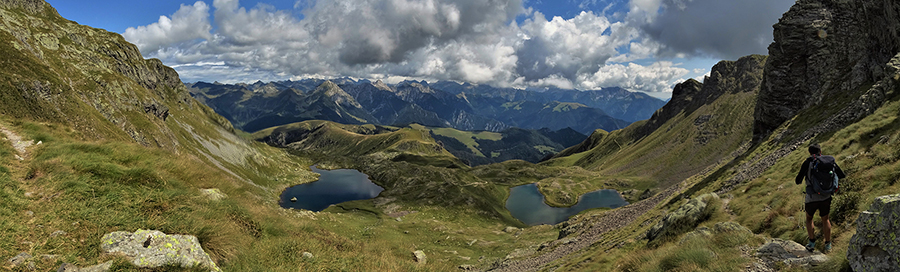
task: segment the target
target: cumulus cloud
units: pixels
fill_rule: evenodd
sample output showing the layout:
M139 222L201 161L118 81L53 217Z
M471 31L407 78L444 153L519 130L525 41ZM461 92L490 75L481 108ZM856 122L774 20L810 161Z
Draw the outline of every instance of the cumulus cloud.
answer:
M200 1L190 6L184 5L169 17L161 16L159 22L126 30L125 38L138 45L145 56L158 58L177 69L184 81L248 82L307 77L349 77L379 79L405 78L435 80L454 80L508 87L550 86L586 89L618 86L637 91L652 92L670 92L673 85L690 71L670 62L660 60L658 56L684 54L724 54L740 51L733 35L707 40L695 41L687 38L703 38L714 34L694 36L671 34L691 32L682 28L713 29L732 22L712 22L712 26L702 26L703 20L690 18L710 9L701 5L724 6L713 0L633 0L629 1L591 0L572 1L573 5L588 7L598 12L585 11L571 18L550 17L525 6L524 0L297 0L293 10L279 10L270 5L260 4L250 8L242 7L238 0L214 0L211 7ZM652 64L638 66L635 61Z
M776 23L781 14L789 9L796 2L792 0L736 0L732 1L712 0L632 0L643 9L660 10L648 23L642 25L642 29L653 39L659 41L663 46L661 53L668 55L704 56L725 59L734 59L751 54L767 54L767 46L772 40L772 25Z
M206 39L211 37L210 32L212 28L208 20L209 14L209 6L201 1L197 1L193 6L181 5L179 10L170 17L164 16L160 16L158 22L146 26L132 27L127 28L123 36L129 41L137 45L142 52L150 52L155 51L166 45L170 45L198 39Z
M648 92L670 92L674 86L674 82L682 81L682 77L688 74L689 70L675 66L674 63L667 61L660 61L647 66L643 66L635 63L621 64L610 64L604 66L594 74L581 79L581 87L587 89L599 87L617 86L632 90L640 90Z

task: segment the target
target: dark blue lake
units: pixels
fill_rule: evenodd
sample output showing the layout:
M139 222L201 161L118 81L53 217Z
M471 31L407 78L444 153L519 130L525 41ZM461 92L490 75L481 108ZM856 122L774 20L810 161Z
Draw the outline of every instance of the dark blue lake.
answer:
M286 189L282 193L280 197L280 205L284 208L304 209L314 211L321 211L333 204L356 200L370 199L379 195L384 189L370 181L367 175L352 169L324 170L311 166L313 172L320 174L319 180L311 183L297 185ZM295 203L290 200L295 197L298 199Z
M571 207L563 208L551 207L544 202L544 197L539 191L535 183L511 188L509 197L506 203L506 207L514 217L528 225L555 224L566 220L571 216L587 209L603 207L610 208L615 208L624 206L629 204L616 190L600 190L584 194L580 198L577 204Z

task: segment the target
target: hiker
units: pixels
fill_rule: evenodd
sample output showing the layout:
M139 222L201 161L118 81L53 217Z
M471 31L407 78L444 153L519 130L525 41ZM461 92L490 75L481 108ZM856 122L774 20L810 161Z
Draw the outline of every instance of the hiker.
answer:
M831 224L829 218L830 208L832 200L832 193L836 188L836 180L826 180L827 183L834 182L834 187L829 192L820 188L814 188L814 186L821 187L823 186L813 183L817 182L809 177L813 174L813 168L817 168L821 165L833 166L834 167L826 170L841 179L846 176L837 164L832 156L822 156L819 144L811 144L808 149L810 156L802 163L801 168L795 180L795 184L801 184L805 176L807 182L805 192L806 227L808 234L809 242L805 247L810 252L814 251L816 238L813 226L813 218L817 209L821 218L823 227L822 232L824 236L824 252L826 253L831 250ZM824 187L830 187L828 183Z

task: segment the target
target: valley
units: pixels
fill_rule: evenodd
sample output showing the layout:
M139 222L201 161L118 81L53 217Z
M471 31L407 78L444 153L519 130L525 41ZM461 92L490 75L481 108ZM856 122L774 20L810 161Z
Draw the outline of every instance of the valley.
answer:
M395 84L350 78L287 80L247 84L183 83L180 74L157 59L147 59L119 34L68 21L44 0L0 0L0 151L0 268L16 271L50 271L72 266L110 271L828 271L858 271L900 263L894 234L900 232L894 213L899 208L900 118L900 3L871 0L859 1L799 0L780 17L768 55L751 55L717 63L703 80L687 79L674 86L669 102L618 88L579 91L556 88L497 88L484 84L404 80ZM789 258L775 253L806 243L802 186L793 183L808 146L816 142L837 159L847 175L831 206L833 249L817 243L814 252ZM285 189L319 180L321 170L354 169L380 188L375 197L328 205L321 211L282 208ZM512 189L532 185L547 207L558 209L579 205L584 194L613 189L625 203L582 211L558 223L529 226L506 209ZM140 256L111 252L107 248L128 243L107 238L118 231L133 233ZM175 242L145 235L146 230L190 236L201 250L182 248ZM203 261L187 258L196 254L207 257Z

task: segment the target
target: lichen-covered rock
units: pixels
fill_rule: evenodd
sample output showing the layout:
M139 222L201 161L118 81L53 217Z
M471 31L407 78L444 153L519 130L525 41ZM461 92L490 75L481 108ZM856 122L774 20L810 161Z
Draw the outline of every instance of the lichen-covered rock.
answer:
M719 199L718 195L714 193L710 193L693 198L673 212L668 214L647 233L647 238L651 242L660 238L669 237L673 237L694 228L709 216L708 204L713 200Z
M780 267L775 263L781 263L787 266L798 266L808 268L812 266L817 266L827 261L829 257L819 252L812 253L806 250L805 247L793 241L789 241L778 239L773 239L756 250L756 256L761 261L766 263L768 267Z
M847 256L849 262L854 271L896 271L900 266L900 233L900 194L878 197L867 211L862 212L857 219L857 232L851 239L848 249Z
M426 264L427 262L427 257L424 252L425 251L419 250L417 250L413 252L414 260L418 263L422 264Z
M206 196L211 200L220 200L226 198L227 196L218 189L216 188L212 188L210 189L200 189L201 193L205 196Z
M198 266L203 266L212 271L220 271L217 266L203 249L195 236L185 235L168 235L159 231L140 229L133 233L121 231L113 232L103 236L101 246L105 253L119 253L130 259L134 265L141 267L148 267L152 268L167 265L176 265L187 268Z

